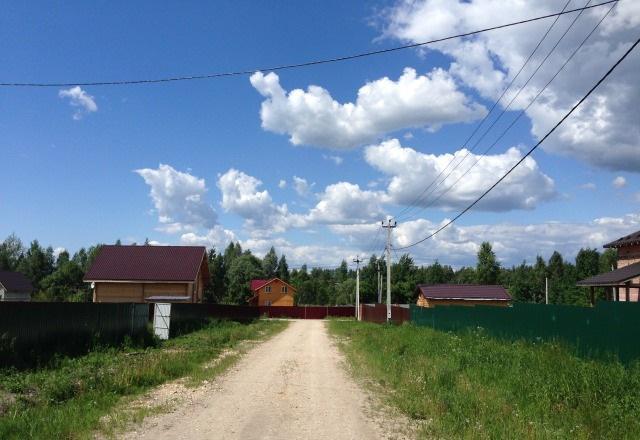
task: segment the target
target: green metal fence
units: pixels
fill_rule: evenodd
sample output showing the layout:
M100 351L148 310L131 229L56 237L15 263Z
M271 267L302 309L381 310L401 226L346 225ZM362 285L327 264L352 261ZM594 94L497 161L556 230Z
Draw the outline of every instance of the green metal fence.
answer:
M22 302L0 302L0 366L5 365L28 364L34 361L45 360L53 354L71 354L80 353L96 345L109 345L121 343L126 336L135 337L144 334L149 318L149 306L145 304L133 304L127 303L115 304Z
M515 304L508 308L484 306L468 307L455 306L428 308L411 305L411 321L417 325L429 326L439 330L450 331L481 328L494 336L512 339L543 340L559 340L574 346L578 354L594 357L616 356L624 363L640 357L640 303L599 302L595 308L555 305L529 304Z

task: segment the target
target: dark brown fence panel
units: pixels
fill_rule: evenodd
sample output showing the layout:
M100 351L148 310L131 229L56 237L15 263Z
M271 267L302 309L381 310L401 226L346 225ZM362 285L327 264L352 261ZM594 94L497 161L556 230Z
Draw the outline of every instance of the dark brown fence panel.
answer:
M335 317L355 317L355 306L329 306L328 309L328 316Z
M39 361L44 361L55 353L64 354L76 354L84 352L96 345L112 345L122 343L126 336L134 338L145 334L148 320L148 308L146 304L135 304L125 303L113 304L38 302L1 302L0 307L0 365L25 365Z
M265 306L259 307L261 317L262 316L266 316L270 318L284 318L307 319L323 319L327 317L353 317L355 314L355 307L351 306Z
M194 330L203 326L211 319L226 319L243 322L247 322L256 319L260 317L260 312L257 307L233 305L211 304L189 304L176 303L171 305L170 334L171 337Z
M378 323L386 323L387 317L387 313L386 304L363 304L361 307L361 317L362 321ZM393 323L400 324L406 321L410 321L410 310L408 306L392 305L391 310L391 319Z
M266 316L270 318L290 318L305 319L305 307L287 306L260 306L259 308L261 316Z

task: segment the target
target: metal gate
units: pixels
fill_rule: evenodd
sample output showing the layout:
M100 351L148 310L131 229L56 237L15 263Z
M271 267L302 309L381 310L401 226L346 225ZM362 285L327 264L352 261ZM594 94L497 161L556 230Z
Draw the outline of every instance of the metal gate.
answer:
M156 303L154 309L154 334L163 340L169 339L170 323L171 307L171 303Z

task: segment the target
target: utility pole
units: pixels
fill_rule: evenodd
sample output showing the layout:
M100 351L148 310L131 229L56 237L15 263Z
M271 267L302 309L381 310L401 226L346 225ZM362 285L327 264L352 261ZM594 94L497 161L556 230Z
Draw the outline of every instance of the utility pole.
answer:
M379 305L382 301L382 297L381 299L382 292L381 288L382 286L380 268L380 262L378 258L377 263L377 287L378 301Z
M388 218L386 226L384 221L382 221L382 228L387 229L386 257L387 263L387 296L386 300L387 308L387 322L389 323L391 320L391 235L392 229L397 226L397 222Z
M356 263L357 267L356 274L357 274L356 283L356 318L359 322L361 318L360 313L360 306L359 285L359 263L363 261L359 259L359 256L355 256L357 257L352 261Z
M549 304L548 289L548 277L545 277L545 304L547 305Z

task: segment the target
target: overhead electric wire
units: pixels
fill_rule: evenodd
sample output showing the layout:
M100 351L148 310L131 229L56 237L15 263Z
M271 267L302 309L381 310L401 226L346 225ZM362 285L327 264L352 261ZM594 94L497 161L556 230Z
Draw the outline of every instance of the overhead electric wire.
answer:
M472 170L485 156L505 135L517 122L551 83L563 70L585 43L614 8L615 3L603 16L594 27L574 50L547 83L538 92L529 103L512 121L494 141L492 144L490 144L468 169L457 178L456 181L443 190L437 197L419 209L416 213L417 214L432 206L446 194ZM453 171L453 169L441 183L443 183Z
M608 4L615 3L620 0L610 0L581 8L577 8L557 13L540 16L485 28L431 40L383 49L336 57L321 59L298 63L272 66L257 67L249 69L223 72L217 72L206 74L168 77L151 79L142 79L126 80L59 82L1 82L0 87L61 87L84 86L110 86L163 83L171 82L197 80L249 75L257 71L277 71L293 69L351 60L394 52L428 45L453 39L470 36L486 32L546 19L583 10L594 8Z
M528 157L574 112L610 75L619 65L636 47L640 42L640 37L624 53L608 70L591 88L557 123L515 164L489 188L481 195L453 218L435 231L418 241L406 246L395 248L398 250L408 249L421 243L433 237L457 220L472 208L488 194L508 176L516 168Z
M494 102L489 111L477 125L470 135L466 139L463 143L461 148L465 148L467 145L489 117L516 80L537 51L541 45L560 18L560 15L557 15L553 23L549 26L544 34L528 57L522 65L519 70L507 86L502 92L499 98ZM406 212L410 211L416 206L416 202L420 201L424 195L451 165L455 160L455 154L449 162L431 182L410 204L406 206L392 218L398 219ZM561 12L564 12L572 0L567 0ZM455 166L457 167L461 162L465 160L467 156L466 156Z

